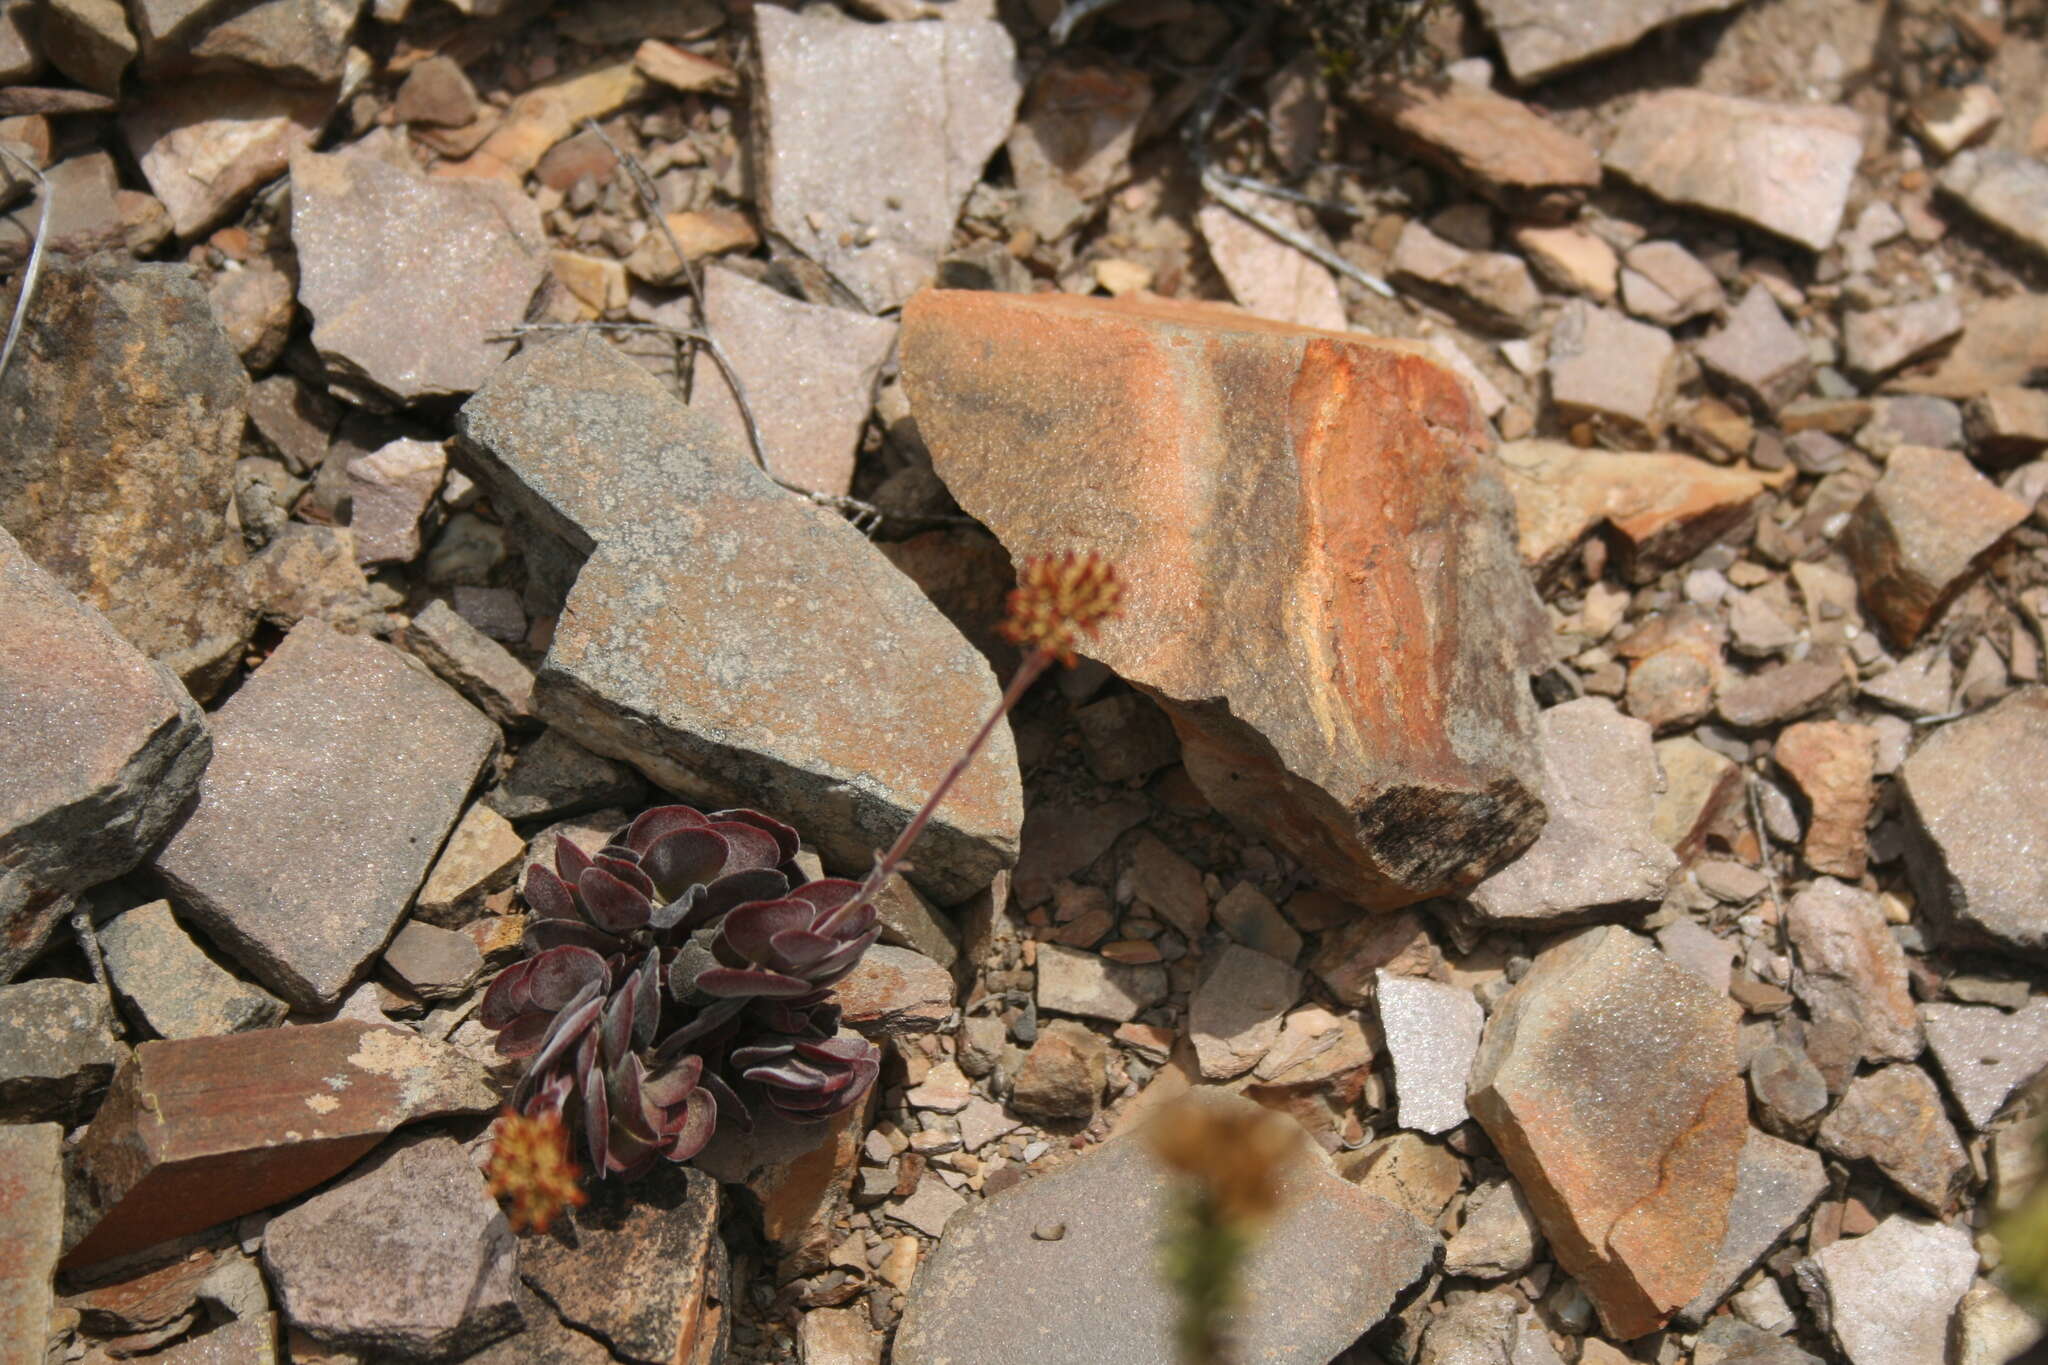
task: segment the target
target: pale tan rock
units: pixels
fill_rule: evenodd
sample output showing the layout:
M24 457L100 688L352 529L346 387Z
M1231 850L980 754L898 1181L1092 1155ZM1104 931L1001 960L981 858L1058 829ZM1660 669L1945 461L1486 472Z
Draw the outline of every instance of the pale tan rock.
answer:
M1587 296L1602 304L1616 297L1620 259L1608 242L1579 226L1548 227L1525 224L1514 229L1513 240L1538 273L1554 287Z
M1460 178L1512 215L1549 221L1566 218L1600 181L1600 164L1592 147L1527 105L1481 86L1441 79L1388 82L1373 89L1362 107L1368 116L1390 133L1400 146Z
M486 894L509 885L527 845L503 816L481 802L471 806L459 820L417 896L413 916L431 925L453 927L472 916Z
M1825 876L1793 898L1786 913L1787 932L1798 956L1793 988L1806 1005L1816 1026L1808 1038L1807 1050L1833 1090L1839 1092L1860 1061L1912 1060L1921 1051L1923 1039L1910 988L1905 955L1889 931L1874 895Z
M1209 205L1199 212L1196 220L1212 258L1237 302L1256 316L1330 331L1343 331L1349 326L1334 275L1324 266L1221 205ZM1295 206L1266 198L1259 205L1285 222L1295 218Z
M2025 521L2032 510L1979 474L1963 456L1952 451L1908 446L1894 451L1880 480L1854 511L1839 543L1857 573L1865 608L1897 647L1909 647L1944 606L1971 581L2008 533Z
M1840 722L1803 722L1786 728L1778 737L1773 755L1778 765L1791 775L1809 801L1810 814L1803 845L1804 858L1818 872L1853 880L1863 876L1869 852L1865 828L1875 799L1876 734L1867 726Z
M1499 42L1509 70L1518 84L1533 84L1572 67L1628 47L1653 30L1682 19L1730 8L1741 0L1480 0L1479 11Z

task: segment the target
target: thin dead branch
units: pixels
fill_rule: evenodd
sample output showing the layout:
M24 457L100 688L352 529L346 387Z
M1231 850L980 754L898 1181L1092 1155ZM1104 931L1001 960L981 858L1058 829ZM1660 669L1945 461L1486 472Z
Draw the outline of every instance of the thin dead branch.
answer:
M25 170L34 180L38 188L40 211L31 249L20 282L15 305L4 341L0 346L0 380L3 380L31 302L43 263L48 233L53 214L52 190L41 170L0 143L0 156Z

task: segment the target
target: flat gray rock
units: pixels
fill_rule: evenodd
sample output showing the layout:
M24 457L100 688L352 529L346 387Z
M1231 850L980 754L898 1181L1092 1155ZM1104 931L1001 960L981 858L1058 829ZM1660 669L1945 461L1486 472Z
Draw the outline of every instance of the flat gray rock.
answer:
M509 821L526 822L558 819L599 809L638 806L647 792L645 783L630 765L592 752L559 730L544 731L516 755L504 778L484 797L484 804Z
M1166 1365L1175 1361L1175 1301L1158 1277L1141 1268L1143 1251L1158 1245L1171 1205L1174 1185L1141 1136L1127 1136L955 1216L913 1284L893 1352L897 1365ZM1426 1272L1438 1255L1438 1238L1413 1217L1339 1178L1311 1153L1288 1168L1282 1210L1248 1256L1241 1309L1229 1326L1243 1358L1278 1365L1323 1365L1383 1318L1398 1296ZM1031 1233L1050 1224L1065 1224L1064 1237L1041 1241ZM1212 1103L1250 1107L1251 1101L1213 1094Z
M1894 1064L1855 1078L1819 1127L1818 1138L1822 1150L1845 1161L1868 1160L1902 1192L1935 1216L1952 1215L1973 1168L1932 1080L1916 1065Z
M1797 955L1793 989L1807 1007L1814 1024L1807 1042L1808 1053L1837 1093L1862 1061L1912 1060L1921 1051L1923 1039L1911 991L1906 957L1891 933L1875 894L1823 876L1793 898L1786 914L1787 933Z
M220 965L178 924L168 901L156 901L127 911L99 928L96 934L115 988L126 1006L158 1036L167 1039L205 1037L271 1027L283 1021L286 1004Z
M1958 199L1976 215L2037 252L2048 253L2048 168L2038 159L2004 147L1987 147L1961 152L1938 174L1937 185L1948 195Z
M1840 1240L1820 1250L1799 1276L1803 1284L1823 1294L1834 1339L1851 1365L1924 1365L1945 1360L1950 1320L1977 1273L1978 1254L1967 1229L1928 1223L1907 1215L1896 1213L1864 1237Z
M28 556L106 618L127 642L170 668L203 701L233 671L254 622L239 593L244 541L227 518L250 381L189 267L138 264L107 255L80 262L49 260L6 375L0 378L0 427L7 431L6 460L0 463L0 526L13 533Z
M1443 1270L1448 1275L1497 1280L1519 1274L1533 1265L1543 1240L1532 1211L1515 1183L1504 1179L1476 1188L1466 1201L1462 1224L1447 1244Z
M1256 1066L1279 1036L1283 1015L1299 1000L1301 975L1288 964L1239 944L1228 943L1213 956L1202 979L1191 995L1186 1023L1203 1077L1212 1080L1230 1079Z
M111 1032L112 1021L105 994L95 984L62 978L45 978L0 987L0 1122L32 1122L49 1119L76 1122L89 1095L105 1087L129 1051Z
M1767 288L1753 286L1729 313L1725 326L1700 342L1694 352L1705 370L1754 402L1762 412L1773 414L1804 391L1815 369L1807 343L1786 320Z
M1629 47L1653 30L1676 21L1732 8L1742 0L1478 0L1479 11L1498 42L1510 72L1518 84L1535 83L1572 67Z
M61 1247L65 1206L62 1126L55 1124L0 1124L0 1167L11 1177L0 1184L0 1342L39 1343L47 1340L54 1303L53 1278Z
M1727 1228L1703 1289L1677 1314L1680 1322L1702 1323L1767 1253L1803 1218L1829 1186L1820 1156L1811 1150L1752 1129L1739 1157L1736 1190L1728 1211Z
M1382 970L1378 972L1374 999L1392 1066L1399 1127L1435 1134L1448 1131L1467 1120L1466 1093L1471 1065L1478 1048L1485 1019L1481 1005L1469 989L1415 977L1396 975Z
M0 697L6 698L6 724L0 724L0 983L11 980L39 955L75 904L74 894L133 868L162 836L196 788L213 748L200 710L166 667L142 656L102 615L81 603L0 529Z
M2015 1013L1987 1006L1930 1003L1919 1007L1929 1046L1949 1091L1971 1126L1980 1132L1989 1128L2011 1095L2048 1069L2048 998L2036 997Z
M269 1220L263 1239L263 1261L287 1322L323 1345L384 1359L417 1360L459 1356L518 1329L521 1320L515 1298L517 1241L463 1147L450 1138L432 1138L398 1148L374 1159L319 1195Z
M1167 972L1157 965L1118 964L1091 952L1053 944L1041 944L1037 956L1036 1003L1040 1009L1115 1022L1133 1021L1140 1012L1168 996Z
M1474 889L1469 900L1485 919L1497 922L1567 922L1596 915L1645 911L1659 903L1679 860L1654 830L1653 819L1661 778L1648 723L1621 714L1610 701L1585 697L1540 713L1539 741L1544 767L1543 798L1551 817L1534 844L1518 858Z
M214 717L216 756L192 815L157 855L155 865L182 911L264 984L300 1009L319 1010L335 1004L385 944L413 898L500 736L494 724L391 647L308 621L295 628Z
M546 275L545 238L537 209L522 194L483 179L427 178L362 149L324 155L303 151L292 156L292 230L300 268L299 300L313 318L312 339L335 382L360 398L385 405L466 394L477 389L508 352L507 344L489 338L523 321L529 302Z
M531 722L532 671L500 644L463 617L443 599L437 599L416 615L400 635L399 642L501 725L518 726Z
M857 23L829 13L796 14L765 5L754 10L760 70L757 164L763 223L836 274L872 312L894 308L932 279L959 212L989 157L1008 135L1022 91L1013 40L993 21Z
M660 786L705 807L754 806L796 824L831 869L864 870L910 818L952 755L961 752L999 698L989 665L917 588L845 521L774 486L739 447L627 358L595 338L577 337L530 349L501 369L459 415L459 429L495 506L523 529L529 565L568 598L534 688L536 714L596 752L631 762ZM952 791L911 853L911 881L948 906L981 890L1015 855L1023 808L1013 743L1002 726L986 751Z

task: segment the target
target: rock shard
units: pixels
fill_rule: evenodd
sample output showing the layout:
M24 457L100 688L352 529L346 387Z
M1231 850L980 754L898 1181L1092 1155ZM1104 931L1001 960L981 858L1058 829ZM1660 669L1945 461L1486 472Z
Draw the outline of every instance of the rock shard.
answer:
M1528 674L1543 636L1533 591L1517 560L1507 494L1485 454L1485 426L1458 378L1411 346L1281 325L1194 304L930 291L907 306L902 352L904 380L937 470L962 506L993 529L1014 556L1082 548L1107 554L1125 579L1127 612L1091 643L1091 653L1165 706L1181 738L1187 770L1218 809L1274 838L1334 890L1364 907L1389 908L1471 885L1527 845L1543 825Z
M657 784L699 805L757 807L796 824L833 869L863 870L916 809L949 755L960 752L999 697L990 667L930 602L850 525L772 485L740 446L619 352L592 337L576 337L530 349L498 371L458 416L464 447L496 507L520 528L537 581L567 600L534 687L534 713L595 752L632 763ZM911 881L948 906L980 891L1015 855L1023 808L1013 745L1001 726L988 749L954 789L913 851Z

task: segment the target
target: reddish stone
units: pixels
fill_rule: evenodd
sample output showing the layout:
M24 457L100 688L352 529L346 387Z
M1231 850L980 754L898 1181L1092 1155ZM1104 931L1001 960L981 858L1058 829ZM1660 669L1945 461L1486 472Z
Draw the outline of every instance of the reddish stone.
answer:
M1602 177L1599 159L1590 145L1546 119L1531 107L1485 87L1447 79L1393 82L1374 90L1364 107L1369 117L1382 124L1401 148L1450 172L1514 215L1552 221L1569 217Z
M1089 643L1089 653L1162 703L1180 733L1187 770L1218 810L1261 831L1305 863L1325 884L1369 908L1388 908L1468 887L1528 845L1543 824L1527 675L1545 633L1538 604L1515 555L1509 501L1487 452L1486 424L1459 378L1415 348L1169 301L931 290L906 307L902 375L935 467L962 506L996 532L1013 555L1095 549L1114 561L1126 586L1126 613Z
M1926 626L1975 575L2008 534L2026 520L2031 509L1980 475L1964 456L1951 451L1909 446L1893 451L1883 477L1856 508L1841 538L1841 547L1854 566L1866 607L1898 649L1908 648Z
M1802 849L1806 860L1816 871L1852 880L1862 877L1867 863L1868 845L1865 827L1875 799L1876 735L1869 726L1836 722L1808 722L1792 725L1780 734L1774 750L1775 762L1793 778L1810 804L1811 814Z
M500 1101L477 1064L453 1050L401 1029L339 1018L329 1023L214 1037L143 1043L119 1072L79 1148L78 1160L88 1206L63 1263L74 1268L154 1244L290 1199L341 1172L400 1125L436 1116L489 1113Z

